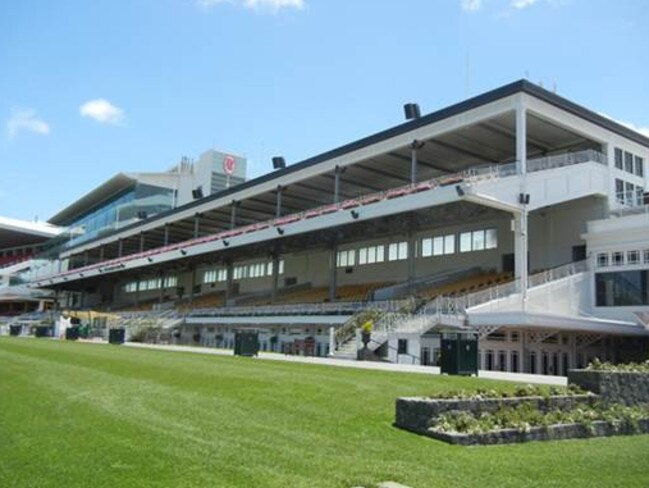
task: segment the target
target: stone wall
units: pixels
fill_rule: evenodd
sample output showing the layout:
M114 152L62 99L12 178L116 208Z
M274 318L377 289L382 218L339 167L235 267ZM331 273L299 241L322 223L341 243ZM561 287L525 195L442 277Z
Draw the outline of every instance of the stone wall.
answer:
M484 412L493 412L504 406L515 406L525 403L531 404L536 408L542 411L557 409L572 409L578 404L586 403L592 405L597 399L597 395L574 395L570 396L534 397L522 397L483 399L441 399L414 397L410 398L397 398L396 405L395 425L404 429L428 435L428 429L431 421L446 412L460 410L478 414Z
M462 445L482 445L514 443L533 441L554 440L622 435L628 435L642 433L649 433L649 419L639 420L636 428L629 425L617 426L601 421L594 422L590 428L579 424L567 424L533 428L524 433L514 429L507 429L481 434L464 434L439 432L432 429L427 430L426 435L448 443Z
M645 403L649 403L649 373L631 372L616 372L584 370L570 370L568 373L568 382L580 386L581 388L599 395L602 400L607 403L622 403L628 405L633 405Z

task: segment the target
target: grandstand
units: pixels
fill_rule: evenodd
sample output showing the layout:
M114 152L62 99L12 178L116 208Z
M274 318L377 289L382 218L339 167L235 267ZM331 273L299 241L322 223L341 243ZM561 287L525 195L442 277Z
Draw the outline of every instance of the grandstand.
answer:
M263 350L298 351L322 355L353 352L359 348L356 320L369 310L376 311L372 350L389 361L434 365L440 352L439 331L469 327L479 335L481 368L560 375L596 356L619 361L647 354L647 327L642 318L649 310L649 227L646 196L649 138L529 82L521 80L308 159L93 236L71 243L51 259L47 271L32 273L31 287L53 290L61 307L120 310L150 308L149 314L181 313L171 321L179 331L168 340L208 346L232 347L234 329L258 328Z

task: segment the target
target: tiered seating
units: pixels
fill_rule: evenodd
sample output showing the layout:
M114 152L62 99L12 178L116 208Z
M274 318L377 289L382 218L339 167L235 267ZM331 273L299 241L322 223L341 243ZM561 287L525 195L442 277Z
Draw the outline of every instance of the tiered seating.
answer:
M206 294L194 297L193 302L186 308L211 308L220 307L225 305L225 291L219 291L212 293Z
M462 295L473 292L499 284L511 281L512 277L512 273L491 273L472 277L423 290L418 293L424 299L431 300L439 296L451 296Z

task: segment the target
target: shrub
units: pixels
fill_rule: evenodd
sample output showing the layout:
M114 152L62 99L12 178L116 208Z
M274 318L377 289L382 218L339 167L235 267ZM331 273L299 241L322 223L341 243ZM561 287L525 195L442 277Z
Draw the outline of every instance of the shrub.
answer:
M585 369L592 371L619 372L634 372L649 373L649 360L639 363L629 362L631 363L616 364L600 361L597 357L592 361L591 361Z

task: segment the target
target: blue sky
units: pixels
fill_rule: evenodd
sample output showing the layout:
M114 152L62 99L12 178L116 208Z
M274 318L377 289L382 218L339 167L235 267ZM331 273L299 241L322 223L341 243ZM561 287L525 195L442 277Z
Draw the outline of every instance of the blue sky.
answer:
M183 154L194 158L210 146L248 156L250 178L269 171L271 156L283 154L289 164L401 122L403 102L416 101L426 113L523 77L556 88L559 94L649 133L649 2L642 0L302 0L2 0L0 8L0 215L25 219L46 218L119 171L155 171L171 167Z

